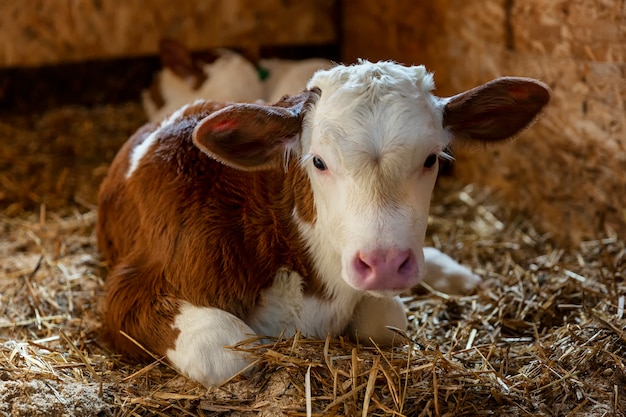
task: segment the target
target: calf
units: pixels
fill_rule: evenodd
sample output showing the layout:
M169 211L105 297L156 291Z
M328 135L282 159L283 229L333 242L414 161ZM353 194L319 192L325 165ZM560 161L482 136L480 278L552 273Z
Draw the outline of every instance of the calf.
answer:
M158 73L149 89L142 92L142 98L143 106L150 121L159 122L181 106L197 99L208 98L218 101L241 101L252 102L262 98L264 93L264 86L257 69L252 63L243 56L230 50L222 49L216 50L214 54L209 52L199 55L193 54L181 43L172 39L163 39L160 44L160 57L165 68Z
M208 386L218 384L247 366L249 359L244 353L225 348L256 335L275 336L301 331L306 336L320 338L345 334L358 340L390 345L394 334L386 326L407 329L405 311L397 296L425 279L440 290L456 292L472 288L479 278L434 248L423 248L431 193L437 176L438 160L453 139L490 143L513 136L530 123L550 99L549 89L539 81L522 78L501 78L451 98L434 97L432 76L422 66L406 67L390 62L371 63L364 61L352 66L338 66L315 74L303 93L285 97L273 105L219 103L205 100L184 106L160 124L144 126L120 149L100 190L98 243L111 268L106 284L104 334L114 349L133 360L148 357L123 332L154 354L161 355L184 374Z
M143 106L150 121L159 122L181 106L197 99L209 99L217 101L231 101L244 102L267 101L272 103L279 100L284 94L294 94L303 90L311 77L317 70L331 68L331 61L319 58L300 60L287 60L272 58L259 60L257 67L242 55L230 50L218 49L213 53L209 52L194 54L183 44L173 39L163 39L160 44L160 55L164 69L157 74L150 88L142 92Z

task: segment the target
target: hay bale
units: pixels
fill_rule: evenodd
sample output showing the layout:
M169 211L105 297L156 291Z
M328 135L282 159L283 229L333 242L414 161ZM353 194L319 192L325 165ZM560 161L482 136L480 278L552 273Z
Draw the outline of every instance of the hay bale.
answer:
M37 210L42 205L54 211L78 203L85 209L94 209L97 203L98 186L106 174L108 166L122 144L147 120L140 103L126 103L117 106L111 105L98 106L91 109L71 106L55 108L46 112L20 115L0 114L0 210L12 217L26 211Z
M154 0L148 3L140 0L106 0L102 1L80 0L32 0L15 2L3 1L0 21L3 35L0 39L0 67L17 66L29 66L129 56L156 54L159 41L164 36L177 38L193 49L206 49L227 46L256 48L263 45L327 44L335 42L334 0L299 2L240 0L215 0L198 2L194 0Z
M502 149L489 149L480 157L481 164L471 163L474 156L471 152L459 152L458 174L467 181L485 184L497 190L515 206L528 212L540 228L551 233L563 244L575 244L594 235L599 230L612 230L626 234L626 178L621 174L626 167L626 50L626 12L619 2L583 1L550 2L536 0L527 2L516 2L506 15L504 27L509 28L509 42L504 39L497 43L474 37L466 39L468 54L464 60L468 66L480 68L490 76L477 78L470 72L459 71L451 76L451 85L467 88L495 76L506 75L526 75L544 80L553 88L553 101L539 122L517 141ZM496 64L483 61L482 47L496 52ZM452 57L452 65L459 65L459 60Z

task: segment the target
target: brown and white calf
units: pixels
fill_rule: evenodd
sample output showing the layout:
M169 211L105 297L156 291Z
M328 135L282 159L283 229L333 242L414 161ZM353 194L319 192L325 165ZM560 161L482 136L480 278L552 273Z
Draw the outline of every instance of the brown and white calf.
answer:
M243 353L224 348L256 335L274 336L299 332L317 338L341 334L389 345L394 335L386 326L407 329L405 312L397 295L425 279L441 290L455 292L467 290L479 282L474 274L434 248L423 248L431 194L437 174L438 160L453 139L492 143L513 136L530 123L549 100L549 88L534 79L501 78L451 98L434 97L432 76L421 66L407 67L388 62L364 62L351 66L338 66L315 74L302 94L286 97L274 105L218 103L204 100L182 107L159 125L145 125L121 148L100 191L98 230L99 245L111 268L106 284L104 334L115 350L134 360L147 357L122 331L156 355L162 355L184 374L208 386L221 383L250 362Z
M221 49L210 52L195 54L183 44L173 39L166 38L161 41L159 46L161 61L165 67L156 76L150 88L142 92L142 100L145 111L150 121L159 122L183 105L198 99L209 99L217 101L226 101L249 102L264 101L272 103L279 100L284 94L294 94L303 90L311 77L317 70L331 68L331 61L319 58L313 58L302 60L287 60L272 58L260 59L256 65L243 56L231 50Z

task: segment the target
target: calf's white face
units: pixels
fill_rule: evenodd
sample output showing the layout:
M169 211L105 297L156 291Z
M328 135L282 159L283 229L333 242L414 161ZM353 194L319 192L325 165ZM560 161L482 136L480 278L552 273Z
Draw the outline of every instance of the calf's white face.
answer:
M432 78L423 67L404 67L389 63L382 63L375 66L338 67L315 75L309 83L309 88L320 88L321 95L305 118L302 145L303 160L313 189L317 218L314 225L300 227L320 244L315 251L320 263L335 264L332 258L341 257L341 278L353 288L381 294L398 293L417 284L424 272L423 246L431 195L438 169L438 157L448 145L448 136L442 126L442 113L437 100L431 93L433 86Z

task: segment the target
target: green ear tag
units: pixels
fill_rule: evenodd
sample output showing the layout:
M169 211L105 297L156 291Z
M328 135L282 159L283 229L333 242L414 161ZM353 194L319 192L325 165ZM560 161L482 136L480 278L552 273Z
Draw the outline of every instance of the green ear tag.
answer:
M258 68L257 66L257 72L260 80L263 81L264 81L269 77L270 71L267 69L259 66Z

